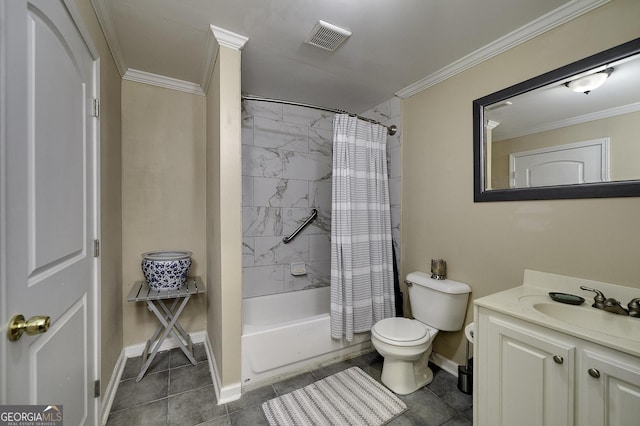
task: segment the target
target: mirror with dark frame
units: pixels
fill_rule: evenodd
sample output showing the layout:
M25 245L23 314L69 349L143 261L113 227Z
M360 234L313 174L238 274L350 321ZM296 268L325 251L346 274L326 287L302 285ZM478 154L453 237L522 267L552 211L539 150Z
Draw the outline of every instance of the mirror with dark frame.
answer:
M640 196L640 38L623 44L473 101L474 177L474 202L493 201L625 197Z

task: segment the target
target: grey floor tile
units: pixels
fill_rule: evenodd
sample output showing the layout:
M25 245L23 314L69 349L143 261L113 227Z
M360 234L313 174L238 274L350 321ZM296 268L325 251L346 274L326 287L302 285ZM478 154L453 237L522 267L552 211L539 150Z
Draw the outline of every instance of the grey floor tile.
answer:
M465 417L465 418L471 421L473 421L473 406L471 406L460 413Z
M362 369L365 371L365 372L378 382L381 383L382 383L381 378L381 373L382 373L381 369L375 369L371 368L367 370Z
M447 403L458 411L462 411L472 406L473 400L472 396L461 392L457 387L457 377L454 376L442 370L441 370L434 374L434 380L426 387L431 391L438 396L444 399Z
M134 379L125 380L120 382L117 392L112 405L111 412L119 411L125 409L157 400L167 397L169 370L157 373L147 374L140 382L136 383Z
M444 400L425 388L423 388L409 395L399 396L401 400L405 402L409 409L404 415L416 425L433 426L439 426L459 414L455 409L448 405Z
M181 348L175 348L169 351L170 357L169 368L175 368L187 365L192 365L188 358L183 352ZM204 343L193 344L194 359L195 358L197 363L207 361L206 349Z
M282 395L304 387L316 381L316 378L310 373L305 373L289 379L273 384L273 388L277 395Z
M363 365L359 367L366 373L377 381L381 383L382 365L382 363L378 364L374 363L373 364Z
M207 362L202 362L194 366L190 364L186 366L169 370L169 382L168 395L173 395L187 391L204 387L213 384L209 370L209 366Z
M268 426L269 424L264 414L260 403L257 405L253 405L249 407L239 411L229 414L231 425L246 426L250 425L253 426Z
M179 348L159 354L152 367L160 372L151 372L137 384L134 379L123 380L117 392L108 422L109 426L130 425L181 425L227 426L268 425L262 410L262 403L272 398L301 388L315 381L356 365L379 381L384 359L374 351L358 357L331 365L270 385L245 393L241 400L218 406L215 399L215 392L206 360L206 352L203 344L194 345L194 355L199 362L196 366L192 366ZM409 410L391 421L388 425L397 426L419 425L424 426L471 426L473 417L472 397L457 390L457 378L433 365L434 379L432 383L412 394L398 397L407 404ZM128 361L125 369L128 377L136 377L142 361L140 357Z
M457 387L457 378L443 370L434 370L434 374L433 381L426 387L439 396L443 396L447 392Z
M248 392L242 395L242 399L228 403L227 404L227 409L230 414L254 406L260 406L264 402L277 396L272 386L266 386Z
M197 426L231 426L231 421L228 415L227 416L221 417L216 419L201 423L201 424Z
M392 426L414 426L414 424L411 419L410 419L404 414L397 417L390 421L387 425Z
M151 364L144 375L167 370L169 369L169 351L163 351L157 353ZM137 377L143 364L142 360L142 356L131 358L129 358L126 362L121 379L124 380Z
M373 378L379 382L381 382L381 375L383 363L383 358L377 352L373 351L374 352L367 353L353 359L346 361L346 362L351 364L360 368L369 375Z
M166 424L167 418L167 398L138 406L110 414L106 426L130 426L134 425L139 426L154 426Z
M347 361L348 362L356 366L363 368L367 368L370 366L374 366L377 368L381 368L383 363L383 357L379 355L376 351L372 351L374 352L369 352Z
M168 411L167 424L180 426L195 425L208 421L227 416L227 411L225 405L217 405L215 391L213 385L175 395L168 398Z
M354 366L353 361L343 361L328 365L329 366L322 367L316 370L312 371L312 373L317 380L322 379L327 377L331 375L349 368Z
M456 389L454 389L439 397L446 401L448 405L452 406L456 410L461 412L471 407L473 403L473 399L471 395L464 394L464 393Z
M460 414L455 417L444 423L442 426L472 426L473 423L472 420L467 419L464 415Z

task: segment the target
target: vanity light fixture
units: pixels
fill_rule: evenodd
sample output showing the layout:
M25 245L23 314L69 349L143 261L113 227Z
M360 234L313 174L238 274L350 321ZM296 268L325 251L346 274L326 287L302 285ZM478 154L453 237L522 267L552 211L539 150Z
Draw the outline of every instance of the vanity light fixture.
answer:
M565 83L565 86L575 92L581 92L587 94L603 85L604 83L614 70L615 69L610 67L602 71L587 75L571 81Z

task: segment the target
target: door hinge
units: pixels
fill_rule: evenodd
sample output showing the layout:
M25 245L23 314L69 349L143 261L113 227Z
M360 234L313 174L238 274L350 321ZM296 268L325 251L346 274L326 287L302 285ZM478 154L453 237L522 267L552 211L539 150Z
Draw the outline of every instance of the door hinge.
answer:
M94 97L92 104L92 114L90 114L94 117L99 117L100 115L100 104L99 99L95 98Z
M94 257L99 257L100 253L100 241L101 240L97 239L95 240L94 241Z
M96 380L94 383L94 397L100 397L101 392L100 391L101 386L100 384L100 380Z

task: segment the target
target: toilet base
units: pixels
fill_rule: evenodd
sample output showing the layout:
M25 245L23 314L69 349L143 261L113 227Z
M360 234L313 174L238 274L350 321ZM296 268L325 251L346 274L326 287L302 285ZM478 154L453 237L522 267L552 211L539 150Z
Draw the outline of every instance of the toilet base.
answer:
M405 395L412 393L429 384L433 379L433 372L428 366L428 359L432 350L428 350L416 361L410 361L389 357L384 357L381 380L383 384L396 394Z

